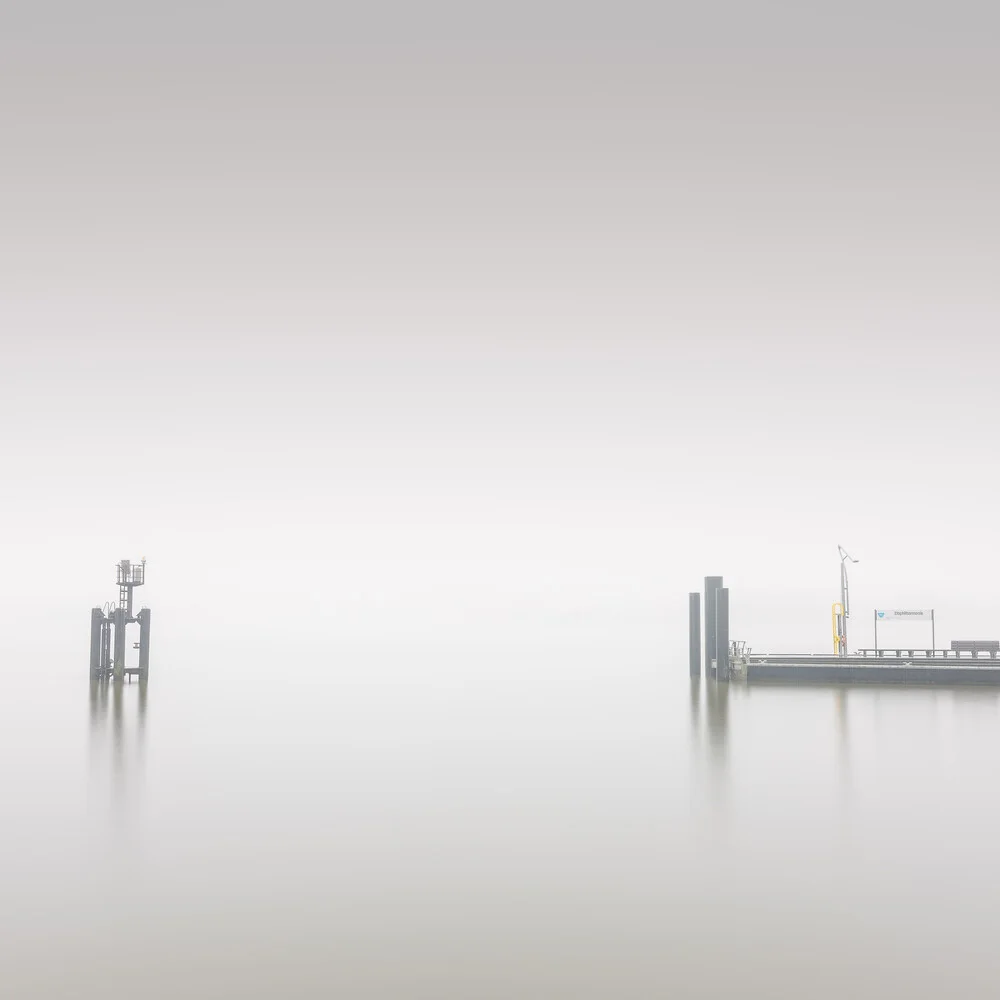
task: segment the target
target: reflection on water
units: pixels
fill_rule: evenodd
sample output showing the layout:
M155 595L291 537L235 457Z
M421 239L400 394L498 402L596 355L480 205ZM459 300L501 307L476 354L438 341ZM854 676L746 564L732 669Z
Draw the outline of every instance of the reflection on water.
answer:
M849 689L845 687L834 689L833 697L834 730L837 748L837 765L840 782L841 802L846 806L849 801L851 772L851 762L849 744L850 729L847 710L849 695Z
M724 753L726 742L727 712L731 685L727 683L719 683L711 678L704 679L692 677L689 684L689 709L690 731L696 742L700 742L700 738L704 736L716 759ZM704 732L702 725L702 702L704 698Z
M730 692L730 683L720 683L708 678L705 686L707 731L709 748L712 760L716 763L724 763L725 759L727 741L728 707Z
M119 680L90 678L89 690L90 751L91 789L94 796L108 795L111 807L107 815L119 825L127 821L137 805L135 798L140 792L143 777L148 686L147 680Z
M153 695L140 683L90 683L77 675L51 683L19 675L0 706L3 827L0 992L14 997L220 997L329 996L458 1000L537 996L632 1000L663 996L885 997L982 996L1000 973L992 919L996 844L1000 842L1000 799L992 793L1000 750L1000 702L994 690L752 686L689 678L685 661L676 672L575 650L563 657L537 655L527 664L472 654L445 671L437 661L374 662L336 672L329 657L275 682L272 659L245 657L236 671L160 672Z

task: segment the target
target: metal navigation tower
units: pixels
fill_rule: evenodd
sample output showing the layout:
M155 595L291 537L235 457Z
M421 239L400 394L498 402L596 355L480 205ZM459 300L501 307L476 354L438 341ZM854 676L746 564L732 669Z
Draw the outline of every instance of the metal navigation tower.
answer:
M117 564L116 580L119 590L119 603L92 608L90 660L90 676L105 679L111 676L121 681L125 675L138 675L140 681L147 680L149 665L149 644L150 610L144 607L133 616L133 589L145 583L145 558L138 563L125 559ZM139 624L139 640L135 645L139 652L137 667L126 668L126 653L127 627L131 624ZM112 650L112 630L113 634L113 655Z

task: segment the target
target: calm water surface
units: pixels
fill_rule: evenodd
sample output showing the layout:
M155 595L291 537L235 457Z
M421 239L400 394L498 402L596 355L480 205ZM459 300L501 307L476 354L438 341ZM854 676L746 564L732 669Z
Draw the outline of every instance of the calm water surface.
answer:
M996 908L1000 839L1000 697L992 691L739 687L689 683L681 640L676 658L639 642L516 644L494 649L300 650L291 666L271 648L192 653L178 645L155 656L149 686L90 687L84 657L10 671L0 711L2 994L22 997L263 997L436 998L729 996L995 996L1000 990Z

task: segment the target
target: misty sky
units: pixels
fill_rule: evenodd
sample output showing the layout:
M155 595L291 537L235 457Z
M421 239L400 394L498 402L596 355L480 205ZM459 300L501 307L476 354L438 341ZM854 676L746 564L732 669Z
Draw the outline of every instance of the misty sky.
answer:
M174 621L203 606L262 627L265 609L308 606L307 633L430 635L467 628L480 638L574 630L652 629L686 620L686 592L717 571L733 584L733 635L757 646L827 648L839 542L863 560L852 575L855 618L867 625L873 605L939 608L939 639L997 633L993 567L1000 242L999 16L988 3L427 4L211 3L188 5L39 2L5 5L0 15L0 598L11 617L55 613L68 622L66 649L82 646L88 607L111 598L115 559L150 559L149 601Z

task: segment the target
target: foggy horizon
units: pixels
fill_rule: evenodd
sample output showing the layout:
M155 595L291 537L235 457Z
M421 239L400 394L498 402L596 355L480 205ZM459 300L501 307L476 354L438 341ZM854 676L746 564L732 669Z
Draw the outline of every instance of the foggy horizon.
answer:
M0 987L14 995L489 997L819 996L815 968L828 968L827 996L982 988L997 972L985 929L995 804L983 786L997 745L995 692L717 689L687 680L687 595L720 573L731 592L731 638L771 652L831 652L831 603L840 599L838 544L850 551L851 646L871 646L874 608L934 608L938 641L1000 638L991 538L1000 249L999 13L987 3L748 4L456 3L138 5L44 0L0 12L0 334L0 645L10 689L2 700L5 853ZM89 609L115 599L114 564L146 557L149 577L136 599L152 609L150 686L86 690ZM725 912L740 928L728 971L706 945ZM149 929L150 946L106 953L103 927ZM939 838L970 838L954 870L927 860ZM930 640L916 623L887 630L882 644L925 647ZM866 934L890 924L910 928L877 952ZM937 959L912 944L933 924L944 945ZM916 885L941 904L919 925Z

